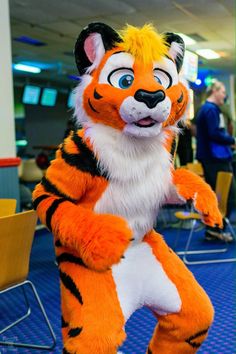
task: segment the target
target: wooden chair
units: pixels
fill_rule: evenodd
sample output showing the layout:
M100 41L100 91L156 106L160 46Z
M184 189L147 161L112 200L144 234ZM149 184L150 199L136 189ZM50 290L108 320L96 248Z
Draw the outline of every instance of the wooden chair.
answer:
M16 211L16 203L17 203L16 199L0 199L0 217L5 216L11 215L15 213Z
M192 254L193 255L225 253L228 249L227 242L225 247L219 249L201 250L190 250L190 246L197 222L201 220L201 216L195 211L191 210L192 211L179 211L175 213L175 216L181 221L180 230L186 220L191 220L192 224L185 248L185 250L177 252L176 253L183 256L183 260L187 265L201 264L218 263L235 262L236 258L230 258L207 260L191 261L188 256ZM227 204L230 187L232 179L232 173L220 171L217 175L217 179L215 192L217 196L218 201L219 209L233 236L236 240L236 236L233 228L229 220L226 216L227 212ZM176 237L175 246L178 244L179 232Z
M17 288L22 288L27 309L24 315L0 330L0 336L9 329L16 325L29 316L31 312L29 301L26 290L30 287L42 313L46 324L49 329L52 339L52 345L48 346L44 345L32 344L17 342L0 341L0 345L4 345L8 346L50 350L56 345L56 338L38 294L32 282L27 280L29 269L29 264L30 256L37 218L36 212L32 210L4 217L0 217L0 247L1 251L0 264L0 296L5 293ZM15 312L14 307L8 310ZM1 314L2 317L5 314Z
M204 176L204 171L201 163L199 162L194 162L192 163L187 163L186 168L187 169L202 177Z

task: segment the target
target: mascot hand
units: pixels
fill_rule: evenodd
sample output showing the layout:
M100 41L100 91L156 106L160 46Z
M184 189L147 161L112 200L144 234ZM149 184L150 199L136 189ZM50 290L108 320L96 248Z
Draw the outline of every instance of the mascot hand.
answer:
M185 200L185 201L192 200L195 208L202 216L203 221L210 226L217 226L222 227L222 217L220 212L218 208L218 203L217 198L215 194L211 188L203 179L192 172L182 168L180 168L173 171L173 182L176 188L177 194Z
M78 246L79 252L85 264L90 268L97 271L106 271L114 264L118 263L132 239L132 231L130 230L126 221L120 217L112 215L100 215L98 214L94 216L93 221L88 229L87 237L80 240L80 244Z
M194 200L194 206L197 211L202 215L202 219L204 223L208 225L213 227L216 226L222 227L223 225L222 220L222 216L219 210L218 206L218 202L215 193L209 188L204 194L196 193Z

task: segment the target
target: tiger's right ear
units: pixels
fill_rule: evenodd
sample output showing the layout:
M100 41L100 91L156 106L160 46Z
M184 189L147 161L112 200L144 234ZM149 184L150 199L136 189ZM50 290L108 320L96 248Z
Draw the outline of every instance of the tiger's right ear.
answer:
M80 34L76 42L74 52L76 64L80 75L83 75L86 71L91 72L94 68L98 67L99 64L106 51L111 49L115 47L115 43L121 42L121 38L117 32L109 26L103 23L95 22L85 27Z

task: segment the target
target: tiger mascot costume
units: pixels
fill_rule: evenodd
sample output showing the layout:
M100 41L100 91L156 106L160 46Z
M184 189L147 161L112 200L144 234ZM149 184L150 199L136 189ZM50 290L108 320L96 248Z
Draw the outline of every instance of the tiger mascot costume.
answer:
M115 354L126 338L125 323L136 309L146 306L156 315L158 323L146 352L154 354L191 354L196 352L205 338L213 318L213 309L209 298L180 259L166 244L161 236L152 229L159 209L162 204L192 199L196 209L202 213L204 221L210 225L222 224L215 195L201 178L183 169L173 170L171 150L171 140L176 131L176 123L183 113L188 100L186 88L177 80L183 59L185 45L180 37L172 33L161 35L150 25L139 28L128 26L119 33L103 23L91 23L79 35L75 48L75 56L81 79L77 89L75 116L84 129L72 132L60 146L44 177L33 193L34 205L42 222L51 230L55 238L55 247L60 276L62 316L63 354Z

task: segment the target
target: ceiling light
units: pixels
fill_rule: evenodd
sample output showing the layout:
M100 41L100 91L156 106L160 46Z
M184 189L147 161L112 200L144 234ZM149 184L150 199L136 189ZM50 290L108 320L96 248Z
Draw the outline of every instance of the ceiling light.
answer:
M177 33L184 41L186 46L189 45L197 44L196 43L196 41L190 37L182 33Z
M20 63L18 64L14 64L13 67L15 70L27 72L34 73L40 73L41 71L41 69L37 67L28 65L20 64Z
M215 59L220 58L220 55L216 52L210 49L198 49L200 50L196 50L196 53L203 57L207 59Z

